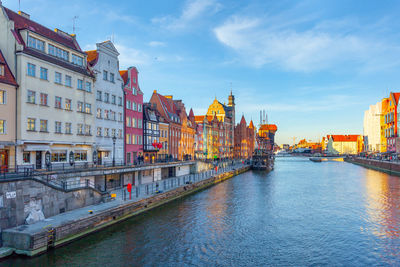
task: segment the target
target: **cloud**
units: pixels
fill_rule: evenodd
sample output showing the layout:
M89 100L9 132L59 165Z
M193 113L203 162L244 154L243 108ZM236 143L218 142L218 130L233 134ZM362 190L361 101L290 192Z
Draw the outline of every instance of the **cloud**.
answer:
M187 29L188 26L193 25L192 23L197 20L204 17L206 15L214 14L221 9L221 5L214 0L191 0L187 1L179 17L167 16L152 19L152 22L160 25L160 26L172 31L179 31Z
M393 61L391 55L400 53L400 47L389 44L378 38L371 39L342 31L327 31L327 25L333 25L333 23L324 22L304 30L299 29L286 21L282 22L282 26L269 24L270 20L263 18L258 18L242 16L232 16L221 25L212 29L219 42L230 48L238 54L243 62L254 67L261 67L268 64L277 66L285 70L299 72L309 72L328 69L341 64L353 63L365 70L375 70L380 67L385 68L399 64L399 60ZM349 23L345 21L334 23L338 28L342 28Z
M127 15L125 15L121 13L117 13L114 11L110 11L105 14L106 19L110 21L119 21L124 22L130 24L136 23L136 19L134 17Z
M120 54L119 59L120 65L120 69L125 69L131 66L149 65L152 61L151 62L151 57L146 53L140 50L135 49L129 46L126 46L120 43L116 44L115 42L114 45Z
M151 41L150 43L149 41L149 46L154 47L160 47L165 46L165 43L164 42L156 41Z

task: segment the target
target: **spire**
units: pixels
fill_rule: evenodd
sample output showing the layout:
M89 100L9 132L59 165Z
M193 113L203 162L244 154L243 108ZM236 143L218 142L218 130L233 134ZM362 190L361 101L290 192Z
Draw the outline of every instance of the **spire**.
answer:
M246 121L244 117L244 116L243 114L240 122L240 124L242 124L246 125Z
M189 118L193 118L192 117L194 118L194 113L191 107L189 114Z
M249 128L254 129L253 121L251 119L249 126Z

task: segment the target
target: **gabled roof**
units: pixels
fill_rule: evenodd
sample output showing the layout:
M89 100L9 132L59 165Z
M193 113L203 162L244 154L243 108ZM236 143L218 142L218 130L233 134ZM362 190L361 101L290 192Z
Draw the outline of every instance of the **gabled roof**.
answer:
M244 117L244 116L243 114L240 122L240 124L242 124L247 125L246 121Z
M254 129L254 125L252 120L251 119L249 126L249 128Z
M394 101L394 105L397 105L399 102L400 93L398 91L397 93L391 92L391 96L393 101Z
M332 140L335 142L357 142L359 135L331 135Z
M5 12L10 20L14 21L14 29L21 42L22 39L19 30L27 29L38 34L50 39L63 45L69 48L82 52L82 51L75 39L75 38L67 34L62 33L58 33L45 27L44 26L29 19L25 17L20 15L9 9L4 7Z
M4 68L4 76L1 76L0 74L0 83L3 83L15 86L19 86L18 85L16 82L15 78L10 69L7 63L1 50L0 51L0 66L1 64Z

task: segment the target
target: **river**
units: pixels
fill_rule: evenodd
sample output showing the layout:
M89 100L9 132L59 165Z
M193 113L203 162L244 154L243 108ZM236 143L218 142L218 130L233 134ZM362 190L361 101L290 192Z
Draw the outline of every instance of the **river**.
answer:
M176 266L307 266L314 265L347 266L400 265L400 178L343 162L330 162L314 163L305 158L276 158L275 168L271 173L247 172L210 188L118 224L35 258L12 257L0 263L1 266Z

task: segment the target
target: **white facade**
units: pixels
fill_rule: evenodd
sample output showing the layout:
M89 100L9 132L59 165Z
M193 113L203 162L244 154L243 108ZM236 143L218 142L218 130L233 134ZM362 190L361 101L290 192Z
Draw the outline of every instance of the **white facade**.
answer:
M25 16L21 16L0 7L0 48L6 52L5 56L19 85L17 92L17 165L33 165L36 169L45 168L45 153L50 152L52 164L68 164L70 152L75 162L92 162L92 147L95 141L93 133L95 95L93 91L94 76L86 69L86 54L80 49L74 37L61 31L53 31L35 23ZM14 22L17 28L19 24L27 24L27 29L14 29ZM12 36L12 31L19 32Z
M92 65L91 70L96 74L96 79L94 87L94 91L96 95L96 117L95 121L96 149L98 152L98 162L101 164L112 162L114 148L112 137L116 136L115 149L115 162L118 164L124 162L124 124L123 120L124 116L124 102L123 81L120 75L119 70L118 52L115 48L111 41L107 41L97 44L97 57Z
M378 102L377 104L370 106L368 110L364 112L363 135L366 136L367 143L365 149L366 151L375 152L380 152L381 150L380 126L380 120L382 112L382 103Z

